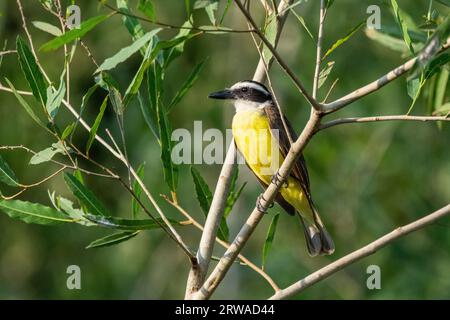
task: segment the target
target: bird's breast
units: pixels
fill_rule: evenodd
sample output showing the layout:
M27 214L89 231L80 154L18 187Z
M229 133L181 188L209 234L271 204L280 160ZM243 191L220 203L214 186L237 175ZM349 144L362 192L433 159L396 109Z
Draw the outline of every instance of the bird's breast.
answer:
M273 137L271 133L269 120L265 113L261 110L256 109L237 112L233 118L232 129L235 142L238 149L245 159L249 167L260 179L269 184L272 176L278 169L282 162L283 158L280 153L277 139Z

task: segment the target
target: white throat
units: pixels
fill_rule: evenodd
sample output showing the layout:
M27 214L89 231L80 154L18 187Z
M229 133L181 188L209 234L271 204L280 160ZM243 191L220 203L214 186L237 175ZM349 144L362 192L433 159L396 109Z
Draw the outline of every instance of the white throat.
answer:
M234 104L236 112L246 111L251 110L255 110L260 109L260 110L267 106L270 102L268 101L263 103L253 102L255 101L241 100L238 100L234 101Z

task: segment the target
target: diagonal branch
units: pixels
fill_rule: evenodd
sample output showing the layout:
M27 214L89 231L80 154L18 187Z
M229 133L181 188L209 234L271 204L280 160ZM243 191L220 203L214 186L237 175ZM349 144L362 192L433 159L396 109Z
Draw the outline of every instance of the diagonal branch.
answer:
M188 299L192 298L194 293L203 285L210 262L219 223L222 217L229 189L236 156L236 149L233 140L227 152L226 158L221 170L212 201L207 217L197 253L198 265L192 265L187 282L185 298ZM287 8L294 0L282 0L279 5L278 12L285 12L278 15L278 21L279 25L277 29L277 34L275 38L275 47L278 42L283 26L288 14ZM264 82L265 78L265 63L260 59L253 78L254 81ZM269 69L273 60L273 56L267 63Z
M302 291L318 282L323 280L347 266L352 264L360 260L365 257L373 254L382 248L396 240L408 234L421 229L450 214L450 203L444 207L424 217L404 226L400 227L365 246L345 256L322 268L273 295L270 299L276 300L290 297Z

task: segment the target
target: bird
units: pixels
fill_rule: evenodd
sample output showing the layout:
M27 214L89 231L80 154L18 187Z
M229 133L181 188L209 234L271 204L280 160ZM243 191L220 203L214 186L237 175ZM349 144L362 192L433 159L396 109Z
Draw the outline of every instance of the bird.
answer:
M235 108L235 114L232 121L232 131L235 145L245 160L246 164L265 189L272 182L282 182L278 170L288 153L290 148L291 142L297 138L295 132L286 117L282 117L271 93L264 84L251 80L244 80L236 83L229 88L209 94L208 97L212 99L219 99L232 101ZM298 216L304 232L307 250L310 256L329 255L334 252L334 244L321 219L311 196L310 183L305 159L302 154L298 158L290 174L281 187L275 201L290 215ZM260 201L258 197L257 206L258 210L262 212Z

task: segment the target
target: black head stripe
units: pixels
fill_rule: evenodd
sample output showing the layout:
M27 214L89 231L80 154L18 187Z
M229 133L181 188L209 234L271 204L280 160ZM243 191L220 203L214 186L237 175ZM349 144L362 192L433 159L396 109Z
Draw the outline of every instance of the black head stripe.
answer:
M238 99L240 99L260 103L264 103L264 102L272 100L272 97L269 90L262 84L258 82L251 80L247 80L245 81L241 81L238 86L233 89L234 96Z

